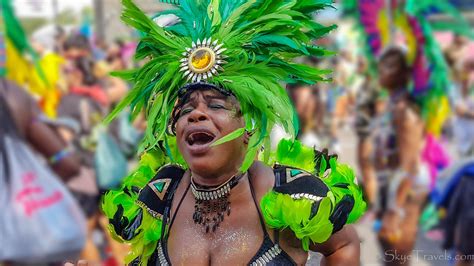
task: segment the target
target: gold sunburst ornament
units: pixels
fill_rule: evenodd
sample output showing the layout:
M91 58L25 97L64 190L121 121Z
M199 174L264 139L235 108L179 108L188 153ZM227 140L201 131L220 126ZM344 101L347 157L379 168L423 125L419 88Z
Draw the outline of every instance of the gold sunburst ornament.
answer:
M186 52L182 52L184 57L180 60L181 64L180 72L184 72L182 77L186 77L187 81L195 82L199 82L202 80L206 80L217 74L222 70L222 65L227 63L223 60L226 56L222 53L228 49L221 47L224 45L216 40L213 41L209 38L202 41L198 39L197 42L192 42L192 48L186 48Z

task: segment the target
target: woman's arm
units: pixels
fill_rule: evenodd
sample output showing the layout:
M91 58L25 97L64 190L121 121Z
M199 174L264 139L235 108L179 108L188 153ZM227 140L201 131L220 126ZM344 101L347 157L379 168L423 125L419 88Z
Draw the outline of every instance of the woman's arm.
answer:
M331 236L326 242L319 244L312 244L309 248L313 251L321 253L324 257L321 262L321 265L325 266L346 265L353 265L355 266L360 265L360 242L359 238L355 229L352 225L345 225L342 229Z
M399 164L396 172L393 177L389 191L389 204L387 213L384 218L383 225L380 232L380 236L396 241L401 237L400 232L399 225L405 214L404 208L409 197L413 182L412 178L418 174L419 160L422 147L424 141L423 137L424 133L424 126L423 122L417 113L406 106L400 105L396 111L394 124L397 138L398 152L398 160Z
M30 124L27 130L27 140L33 147L47 159L52 157L58 154L67 147L56 132L43 122L37 121ZM73 154L69 154L51 165L52 170L61 177L65 181L79 173L80 165L78 157Z
M369 137L360 137L358 144L358 151L357 156L358 162L361 172L363 183L364 192L370 208L375 204L376 197L377 191L377 179L376 175L375 168L371 159L372 149L371 141Z
M403 178L397 192L396 202L397 206L404 206L410 190L412 177L417 175L418 173L419 162L422 148L424 141L423 137L424 133L424 126L423 122L417 113L408 107L406 108L401 107L397 111L398 114L395 115L395 127L397 139L398 151L398 159L399 163L398 170L403 172Z
M9 91L7 94L7 98L11 112L17 126L19 133L23 135L30 145L38 152L48 159L64 150L66 146L57 133L43 122L38 120L37 117L41 114L41 110L37 106L36 102L24 91L20 88L12 84L9 84ZM61 159L57 162L51 165L51 168L61 177L65 180L78 174L80 166L79 159L72 154Z

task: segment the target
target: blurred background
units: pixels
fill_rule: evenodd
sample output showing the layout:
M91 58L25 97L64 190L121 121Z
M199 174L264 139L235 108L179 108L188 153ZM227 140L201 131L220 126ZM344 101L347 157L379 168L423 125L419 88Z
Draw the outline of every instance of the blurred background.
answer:
M1 144L2 151L19 161L31 152L54 170L57 182L37 177L60 190L65 188L60 184L66 184L72 201L79 203L80 210L72 210L78 206L74 203L63 204L64 215L46 218L25 234L42 235L46 241L65 230L70 233L70 245L60 251L59 261L70 257L66 253L81 253L80 257L101 265L121 265L128 248L113 241L106 232L107 220L100 212L100 194L116 186L136 162L135 149L146 126L144 119L140 117L132 123L126 111L114 122L106 127L99 122L125 95L132 85L109 74L114 71L130 69L144 63L134 60L133 56L140 34L123 24L120 19L121 5L119 0L2 0L4 21L1 26L2 31L1 60L3 85L0 94L2 132L14 131L25 139L29 148L22 152L11 143ZM433 27L432 40L439 51L439 59L446 71L436 72L437 79L444 82L435 109L421 105L420 121L426 121L423 137L414 141L422 147L419 158L428 165L430 185L419 216L419 230L414 231L416 244L410 256L400 256L392 251L382 251L376 238L381 226L377 212L377 201L367 194L377 194L382 185L374 185L370 169L377 168L374 164L378 142L372 141L372 134L382 128L373 122L391 112L390 106L393 96L380 83L380 69L367 54L368 45L353 7L342 1L336 1L334 8L315 15L317 22L326 25L337 24L337 28L316 43L336 53L322 58L301 58L303 62L325 69L332 69L331 80L313 85L292 84L287 87L301 121L300 140L307 145L337 153L340 159L354 168L371 204L368 212L356 225L362 244L361 265L383 265L387 259L408 261L412 265L474 265L474 248L462 238L472 240L474 236L474 207L467 204L474 194L472 180L474 176L474 43L471 39L474 22L474 0L453 0L448 2L464 19L468 28L463 32L447 27ZM447 25L457 19L435 9L422 15L422 19L434 25ZM36 205L21 198L17 201L34 216L36 210L54 203L56 199L45 193ZM134 0L143 10L152 15L171 6L154 0ZM43 166L32 166L35 159L30 158L17 165L1 166L0 170L10 169L10 177L19 168L37 169ZM23 176L23 194L40 192L34 180ZM446 222L447 214L466 213L450 222ZM314 253L307 265L318 265L319 255ZM73 226L88 228L83 231L68 227L62 219L68 219ZM20 229L23 222L19 222L4 235ZM17 263L12 260L2 265L31 265L26 262ZM43 258L44 264L34 265L52 265L56 262ZM29 247L27 241L16 243L41 254ZM395 134L409 135L413 132L391 132ZM277 129L275 136L283 136ZM8 56L14 57L14 61L9 62ZM9 174L1 176L7 181Z

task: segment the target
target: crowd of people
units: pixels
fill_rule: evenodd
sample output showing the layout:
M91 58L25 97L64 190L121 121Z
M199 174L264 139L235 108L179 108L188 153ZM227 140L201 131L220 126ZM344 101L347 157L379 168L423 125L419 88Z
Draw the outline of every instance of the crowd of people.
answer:
M139 122L132 125L129 121L129 113L123 111L122 118L108 125L102 123L105 117L124 96L129 89L129 84L119 78L113 77L109 73L131 67L132 60L126 57L127 47L123 42L117 41L107 46L94 45L91 39L78 32L73 32L67 35L62 30L58 29L53 47L46 47L40 42L33 41L32 45L41 59L53 55L61 61L60 66L55 74L58 78L53 89L58 101L53 103L54 108L46 109L53 112L46 113L45 102L47 95L39 95L4 78L0 95L8 110L5 114L2 110L2 117L11 114L19 136L27 142L40 156L46 160L51 168L65 184L81 208L87 220L87 233L85 245L80 257L94 263L105 261L107 265L115 265L124 258L128 248L112 240L107 229L108 220L101 214L100 207L101 197L105 190L118 186L122 178L126 175L135 153L135 148L143 131L144 124ZM109 174L110 169L116 173Z
M323 58L307 57L297 59L320 69L333 69L332 80L311 85L297 82L285 85L299 120L300 130L296 136L303 144L318 150L329 149L330 153L343 154L347 151L341 141L347 132L355 133L358 176L368 208L359 222L372 224L382 250L396 250L398 254L408 257L414 249L421 222L427 222L427 215L438 221L425 231L441 230L442 247L464 257L455 261L456 265L472 265L474 258L473 231L473 208L467 204L472 198L474 170L474 57L469 39L456 35L443 52L449 71L450 88L446 88L447 108L451 110L436 139L429 134L424 108L407 89L412 82L411 67L405 51L399 47L389 47L377 58L375 70L370 68L371 62L364 56L343 48L335 56ZM31 148L40 161L47 165L68 189L86 220L83 250L68 259L84 259L91 265L121 265L130 250L135 251L133 237L147 243L156 237L159 247L150 252L143 246L140 251L152 262L179 261L179 253L190 254L176 240L193 243L192 235L180 235L178 230L154 228L161 239L150 233L145 238L139 235L142 215L123 201L129 196L150 209L146 200L135 198L134 186L122 185L125 177L139 164L138 170L143 168L142 161L137 162L138 145L147 133L147 125L156 127L156 121L147 121L144 113L135 113L136 106L142 104L138 98L129 100L130 109L125 108L111 124L102 123L105 118L130 92L133 84L112 75L113 72L144 66L145 62L136 62L129 51L137 46L134 42L126 43L121 41L105 44L78 32L66 33L58 28L53 47L47 47L40 41L31 40L39 59L53 55L59 67L46 74L55 77L52 91L40 93L4 77L0 86L0 119L6 126L1 128L0 136L14 135ZM185 124L208 119L218 122L217 128L224 128L222 135L231 134L245 125L243 110L249 106L238 102L238 96L198 82L198 87L183 92L173 103L172 131L176 136L185 135ZM219 156L209 157L218 167L203 163L191 152L182 154L193 173L183 175L178 168L168 173L183 181L175 184L176 193L183 197L176 208L170 200L168 213L157 213L160 217L172 214L171 223L186 229L192 228L182 214L200 206L187 193L190 188L197 190L216 185L202 176L205 171L223 170L230 161L236 164L229 173L237 170L248 154L238 146L248 145L257 130L246 129L241 144L229 140L221 148ZM265 213L261 214L257 203L272 186L267 182L254 180L250 175L260 175L264 181L269 170L257 162L238 177L233 202L247 202L246 195L253 199L251 206L241 203L251 218L261 224L244 224L255 232L263 230L265 243L278 248L279 234L265 226ZM347 244L347 254L359 254L350 247L356 237L352 227L342 227L346 222L348 214L328 242L310 244L309 249L325 254L329 263L346 259L341 251ZM301 247L293 248L292 243L299 240L281 233L282 247L288 252L279 253L283 262L304 264L308 257ZM114 211L101 210L104 195L117 189L121 192L113 195ZM289 136L285 129L276 127L272 132L272 146L277 147L280 139ZM235 117L221 114L209 106L215 97L221 109L236 111ZM258 249L261 240L243 234L241 241L247 236L248 244ZM156 140L155 145L172 153L165 138ZM151 102L168 99L148 95L151 90L140 92ZM0 260L0 265L27 265L24 262ZM401 265L407 262L381 258L388 265ZM8 143L1 141L2 158L7 158ZM4 159L5 166L0 168L6 184L9 171ZM163 239L172 239L161 257ZM44 262L50 266L62 262L63 257ZM227 215L220 214L215 230L230 212L230 202ZM208 186L195 186L193 178ZM254 255L254 249L246 249L246 255ZM202 244L209 239L200 235ZM187 150L178 142L181 152ZM151 131L158 139L159 132ZM429 213L431 205L436 210ZM235 250L229 245L226 250Z

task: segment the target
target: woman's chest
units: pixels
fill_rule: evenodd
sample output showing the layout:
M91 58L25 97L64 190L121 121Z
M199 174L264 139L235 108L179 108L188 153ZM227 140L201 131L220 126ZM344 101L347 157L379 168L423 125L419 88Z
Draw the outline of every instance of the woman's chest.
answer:
M232 210L229 216L225 215L224 219L215 231L206 232L204 225L195 223L193 219L194 210L194 206L193 202L183 203L178 212L170 230L167 243L167 249L172 265L246 265L252 259L259 249L262 244L264 237L264 232L257 211L256 206L251 202L244 202L237 204L231 203Z

